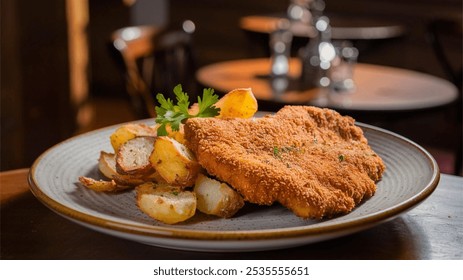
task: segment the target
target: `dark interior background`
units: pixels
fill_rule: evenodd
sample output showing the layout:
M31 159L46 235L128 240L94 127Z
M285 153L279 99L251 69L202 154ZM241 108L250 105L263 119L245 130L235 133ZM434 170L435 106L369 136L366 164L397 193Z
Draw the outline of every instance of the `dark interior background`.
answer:
M37 157L47 149L65 139L79 133L76 121L78 109L70 103L70 92L66 1L60 0L27 1L22 0L1 0L1 170L29 167ZM262 0L157 0L156 10L136 9L137 1L135 5L128 5L130 1L112 0L88 1L89 21L87 29L89 58L88 73L89 90L88 99L102 98L127 101L124 82L107 49L110 33L118 28L135 24L157 24L166 25L186 19L192 19L196 25L194 44L198 67L217 61L265 55L256 51L238 25L240 17L248 15L280 13L285 11L289 0L266 1ZM326 0L326 11L356 17L382 17L403 24L407 30L406 36L399 38L377 42L359 55L360 62L400 67L447 78L429 43L428 25L436 19L449 19L462 23L462 0ZM396 131L429 148L437 157L450 152L457 138L456 130L448 128L448 110L438 110L392 123L386 124L387 128ZM456 67L461 66L462 58L461 38L457 38L448 45L448 52ZM125 118L120 116L117 121Z

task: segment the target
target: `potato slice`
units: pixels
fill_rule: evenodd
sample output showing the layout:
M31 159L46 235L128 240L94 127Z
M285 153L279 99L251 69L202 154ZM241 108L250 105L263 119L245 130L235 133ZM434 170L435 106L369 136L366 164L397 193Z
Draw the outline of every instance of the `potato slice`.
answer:
M173 131L170 127L170 126L167 128L168 134L169 137L174 139L180 143L183 144L185 144L186 141L184 137L184 126L185 125L181 124L178 131Z
M154 144L156 137L145 136L141 136L129 140L121 145L116 155L116 169L118 173L126 175L129 174L148 175L152 174L154 170L150 162L149 158L153 150Z
M244 206L244 200L238 193L226 184L201 174L199 174L195 184L194 191L197 198L197 209L206 214L227 218L231 217L236 214L236 212Z
M150 157L150 161L156 172L169 184L184 187L193 185L200 170L200 166L191 151L186 146L171 138L166 136L161 136L156 138L153 151Z
M221 109L218 118L249 118L253 116L257 112L258 108L258 104L256 99L250 88L237 88L224 95L215 105L216 107Z
M113 192L125 190L131 187L129 186L121 185L117 184L114 180L108 181L100 180L96 180L92 178L81 176L80 178L79 176L79 181L86 187L92 190L99 192Z
M113 148L116 153L119 150L120 146L129 140L139 136L157 136L156 128L147 125L142 123L130 123L123 125L117 129L115 131L110 137L110 141Z
M122 185L135 186L142 184L148 181L161 182L165 182L154 170L152 174L146 175L137 175L139 174L131 175L118 174L116 167L116 155L112 153L108 153L101 150L98 165L100 171L106 178L114 180L118 184Z
M173 129L168 125L166 126L167 136L174 139L180 143L183 144L185 144L184 131L184 125L182 124L181 123L178 131L171 130ZM161 125L159 124L158 124L153 127L157 130L157 128Z
M167 185L150 183L146 183L136 187L137 197L137 205L140 210L152 218L167 224L175 224L186 220L194 216L196 209L196 197L193 192L180 189L182 188Z

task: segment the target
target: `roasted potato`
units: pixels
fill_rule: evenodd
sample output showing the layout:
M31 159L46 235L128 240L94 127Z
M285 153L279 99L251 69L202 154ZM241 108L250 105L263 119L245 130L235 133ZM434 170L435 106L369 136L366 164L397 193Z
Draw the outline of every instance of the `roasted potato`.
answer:
M175 224L186 220L194 216L196 209L196 197L193 192L184 190L178 187L167 185L151 183L146 183L136 187L137 206L138 206L140 210L152 218L167 224Z
M193 153L184 145L186 141L184 135L182 123L178 131L173 131L171 127L167 125L167 136L157 136L158 124L151 126L141 123L128 123L117 128L110 136L110 141L115 153L100 152L100 157L98 163L98 170L108 179L102 180L90 178L84 176L78 177L81 184L88 188L98 192L113 192L136 188L136 203L140 210L156 220L168 224L174 224L187 220L195 214L196 209L206 214L227 218L232 216L243 207L244 201L240 194L226 184L201 174L202 170ZM258 111L257 101L250 88L239 88L231 91L222 97L215 105L220 111L219 118L250 118ZM196 102L189 109L190 118L199 112L199 106ZM185 188L193 186L193 191Z
M256 99L250 88L238 88L229 92L222 97L215 105L218 108L220 108L220 114L216 117L223 118L248 118L253 117L258 110L258 104Z
M244 200L238 193L226 184L201 174L199 174L195 184L194 191L197 198L197 209L206 214L227 218L231 217L236 214L236 212L244 206Z
M146 174L140 175L137 174L133 175L126 175L118 173L116 167L116 158L115 154L101 151L98 163L99 170L106 178L114 180L117 184L131 186L136 186L150 181L159 182L163 182L163 180L154 170L152 174L144 175Z
M120 127L113 132L110 137L110 141L113 148L116 153L118 151L120 146L129 140L139 136L153 136L151 137L157 136L156 127L151 127L145 124L139 123L128 123L130 124L125 124Z
M79 181L86 187L94 191L101 192L115 192L125 190L131 187L129 186L121 185L117 184L114 180L107 181L103 180L96 180L92 178L81 176L80 178L79 176Z
M140 136L129 140L121 145L116 155L116 169L118 173L126 175L135 175L133 174L142 175L148 175L153 174L154 170L150 162L149 158L153 150L154 144L156 137L146 136Z
M182 124L180 124L179 130L175 131L168 125L166 126L167 136L174 139L180 143L183 144L185 144L184 131L184 125ZM156 129L157 131L157 129L160 125L158 124L153 127Z
M150 157L150 162L158 174L169 184L182 187L191 186L193 185L200 170L200 166L191 152L188 148L174 139L166 136L156 137L153 151Z

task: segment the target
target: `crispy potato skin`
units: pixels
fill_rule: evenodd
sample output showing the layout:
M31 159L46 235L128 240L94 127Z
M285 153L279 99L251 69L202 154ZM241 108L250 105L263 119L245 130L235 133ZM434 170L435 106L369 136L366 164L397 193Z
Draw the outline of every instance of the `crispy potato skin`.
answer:
M79 181L86 187L94 191L99 192L116 192L125 190L131 187L117 184L114 180L107 181L103 180L96 180L92 178L81 176L80 178L79 176Z
M118 173L126 175L132 175L136 174L141 175L148 175L153 174L154 170L149 160L150 155L151 155L156 137L148 136L138 136L131 139L121 145L116 155L116 169Z
M197 209L203 213L224 218L229 218L235 215L244 205L244 200L238 193L226 184L210 178L203 174L199 174L195 184L194 191L197 198Z
M194 193L190 191L185 191L178 187L161 184L150 183L146 183L136 187L137 207L143 212L154 219L167 224L175 224L186 220L195 215L197 199Z
M220 114L216 117L221 118L249 118L253 116L258 110L258 104L256 99L250 88L238 88L229 92L222 97L215 105L218 108L220 108Z
M153 152L150 157L151 164L158 174L169 184L182 187L187 187L193 185L200 170L200 166L190 151L185 146L174 139L166 136L160 136L155 140Z
M98 163L99 170L107 179L114 180L118 185L136 186L151 181L161 183L165 181L154 171L150 174L137 174L127 175L118 173L116 169L116 155L112 153L101 151Z
M158 135L155 128L142 123L128 123L130 124L125 124L116 129L110 136L110 142L116 154L121 145L133 138L141 136L150 136L154 137Z

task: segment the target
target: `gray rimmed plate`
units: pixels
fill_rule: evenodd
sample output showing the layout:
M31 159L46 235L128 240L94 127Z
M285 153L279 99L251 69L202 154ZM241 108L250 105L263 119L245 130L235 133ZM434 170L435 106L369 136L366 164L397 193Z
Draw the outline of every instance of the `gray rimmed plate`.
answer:
M383 179L378 184L376 194L348 214L331 219L321 220L306 220L298 218L288 210L279 205L263 207L248 205L231 219L220 219L198 213L192 219L180 224L166 225L155 221L143 214L136 206L134 190L116 194L97 193L80 186L77 178L83 175L95 178L100 177L97 165L100 150L111 152L112 148L109 141L109 136L119 125L108 127L71 138L49 149L36 160L31 169L29 179L31 191L45 205L58 214L74 222L97 231L123 238L155 246L196 251L251 251L268 250L298 246L338 237L360 231L391 219L414 207L428 197L435 189L439 180L439 169L431 155L420 146L401 136L379 128L363 124L358 124L364 131L365 135L373 149L382 157L387 166ZM151 123L151 119L143 122Z

